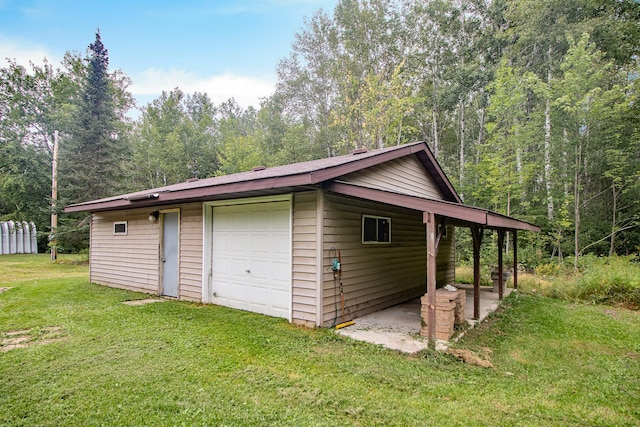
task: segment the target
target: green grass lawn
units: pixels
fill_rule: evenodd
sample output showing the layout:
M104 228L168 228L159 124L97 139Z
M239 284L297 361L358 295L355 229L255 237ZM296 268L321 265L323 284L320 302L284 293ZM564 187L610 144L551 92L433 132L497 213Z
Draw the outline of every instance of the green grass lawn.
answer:
M89 284L86 266L70 263L50 264L46 255L0 256L0 287L12 287L0 295L0 338L7 338L12 331L27 331L31 346L0 352L0 425L25 426L48 425L80 426L95 425L259 425L384 425L603 425L638 425L640 421L640 313L614 307L578 304L537 296L517 295L507 298L505 308L455 346L488 356L495 367L488 369L470 366L447 355L427 351L409 356L339 336L332 330L300 328L278 319L216 306L172 301L141 306L126 306L123 301L146 298L146 295Z

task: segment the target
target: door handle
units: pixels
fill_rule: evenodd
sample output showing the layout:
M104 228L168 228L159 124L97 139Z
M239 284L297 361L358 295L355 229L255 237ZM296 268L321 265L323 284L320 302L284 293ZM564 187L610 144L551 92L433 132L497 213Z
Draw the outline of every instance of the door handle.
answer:
M162 257L164 258L161 258L161 262L165 263L166 262L166 258Z

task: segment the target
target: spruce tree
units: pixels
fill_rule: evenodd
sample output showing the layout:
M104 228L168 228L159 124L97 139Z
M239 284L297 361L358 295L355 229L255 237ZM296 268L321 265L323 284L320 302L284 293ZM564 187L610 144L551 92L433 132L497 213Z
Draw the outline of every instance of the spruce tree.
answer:
M75 107L68 134L61 140L58 176L59 206L107 197L122 191L126 179L125 160L129 155L126 133L117 131L127 128L124 123L122 94L126 92L119 82L116 75L110 75L108 69L109 62L107 50L102 42L99 30L94 41L87 48L86 66L79 70L84 74L81 79L81 87L75 98ZM57 235L61 251L77 251L87 247L89 239L89 216L79 214L61 216Z
M125 138L120 138L117 131L119 118L116 112L115 92L108 71L108 52L101 40L100 32L98 31L94 42L88 48L86 75L83 86L77 99L77 106L71 131L70 139L61 145L60 167L60 191L68 203L87 201L107 197L114 194L120 187L119 181L123 176L123 159L126 154Z

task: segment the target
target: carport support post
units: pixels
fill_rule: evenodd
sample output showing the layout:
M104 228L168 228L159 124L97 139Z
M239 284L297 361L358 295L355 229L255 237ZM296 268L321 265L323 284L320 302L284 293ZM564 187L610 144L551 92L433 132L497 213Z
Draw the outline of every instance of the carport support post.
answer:
M513 240L513 285L514 289L517 289L518 277L517 278L518 271L517 273L518 267L517 246L517 230L513 230L512 232Z
M426 223L427 257L427 306L428 340L430 346L435 345L436 331L436 267L437 269L436 258L437 251L436 242L436 226L435 214L431 212L423 212L423 222Z
M503 286L504 288L503 263L503 249L504 245L505 229L498 229L498 271L499 279L498 277L499 299L502 300L504 295Z
M474 282L474 310L473 319L478 320L480 316L479 313L480 298L479 294L480 278L480 250L483 238L484 229L476 225L471 225L471 231L473 243L473 260Z

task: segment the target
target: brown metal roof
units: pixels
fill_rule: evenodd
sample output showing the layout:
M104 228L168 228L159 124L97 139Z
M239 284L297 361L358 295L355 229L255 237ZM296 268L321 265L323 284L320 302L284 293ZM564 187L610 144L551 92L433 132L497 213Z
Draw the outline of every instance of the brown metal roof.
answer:
M290 192L310 187L317 188L322 187L334 192L423 211L430 211L442 216L454 219L462 224L478 224L493 228L521 229L535 231L540 231L537 226L479 208L465 206L425 142L415 143L364 152L360 149L352 154L269 168L257 168L251 171L229 175L189 181L168 186L107 198L65 206L65 212L101 211L158 206L195 201L206 201ZM335 181L342 176L409 155L415 155L420 161L444 196L445 201L433 200L373 189Z
M131 207L199 200L209 200L225 195L277 189L311 186L392 160L412 154L416 155L441 191L446 200L461 203L461 200L439 165L424 142L408 144L381 149L287 165L198 180L107 198L70 205L65 208L65 212L99 211L104 210L123 209Z

